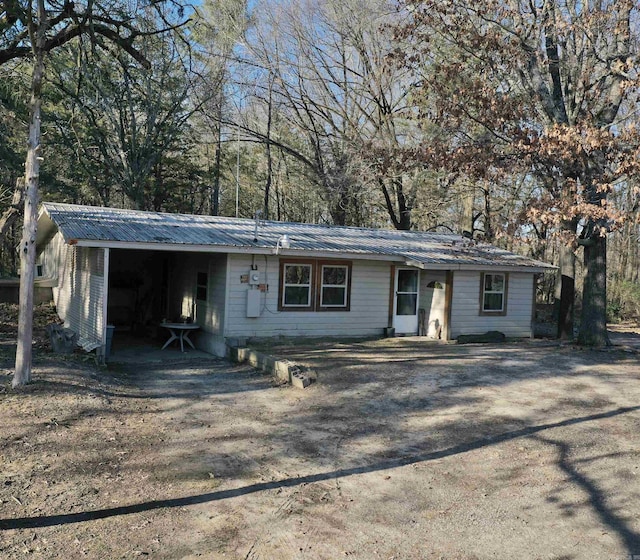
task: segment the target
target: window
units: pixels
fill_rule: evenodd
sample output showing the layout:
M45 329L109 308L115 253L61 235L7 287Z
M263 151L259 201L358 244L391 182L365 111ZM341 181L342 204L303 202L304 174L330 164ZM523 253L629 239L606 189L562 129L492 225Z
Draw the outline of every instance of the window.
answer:
M506 315L507 274L483 273L481 277L482 284L481 288L481 314Z
M311 304L311 289L312 265L308 264L285 264L284 267L282 299L282 307L310 308Z
M347 261L334 261L310 259L304 261L288 260L280 260L280 277L279 310L284 311L348 311L350 303L351 264Z
M204 272L197 272L196 291L196 300L207 301L208 279L208 274Z
M321 272L322 283L321 284L320 307L339 307L344 308L347 304L347 292L348 266L322 265Z
M41 278L43 277L45 273L44 258L44 253L42 253L37 257L35 267L35 277L37 278Z

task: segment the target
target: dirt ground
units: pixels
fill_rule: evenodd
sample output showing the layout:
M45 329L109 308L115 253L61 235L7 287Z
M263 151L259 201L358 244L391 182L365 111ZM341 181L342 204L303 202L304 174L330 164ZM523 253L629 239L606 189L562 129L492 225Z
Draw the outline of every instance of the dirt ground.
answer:
M78 356L58 357L37 350L33 384L17 392L10 388L10 375L3 376L0 388L1 462L0 483L0 558L68 558L388 559L626 559L640 551L640 336L630 327L615 336L624 346L604 351L587 351L541 342L457 346L428 343L416 338L272 347L273 352L309 364L318 371L319 383L303 391L274 385L269 377L221 360L199 360L161 363L98 367ZM7 332L0 341L0 367L10 374L13 341Z

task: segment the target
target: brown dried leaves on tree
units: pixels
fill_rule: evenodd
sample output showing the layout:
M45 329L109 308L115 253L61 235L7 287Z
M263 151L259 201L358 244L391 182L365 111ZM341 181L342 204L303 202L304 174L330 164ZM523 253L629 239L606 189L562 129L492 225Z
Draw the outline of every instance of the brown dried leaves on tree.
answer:
M417 99L448 133L441 165L472 175L490 177L519 174L533 178L539 185L521 218L551 227L558 233L569 234L576 243L586 246L582 330L579 339L586 344L608 344L604 317L606 304L605 254L607 233L621 225L627 217L606 198L613 189L630 188L629 179L638 172L640 142L634 121L639 82L637 51L640 15L635 2L628 0L603 5L554 1L522 3L515 0L472 3L449 0L406 1L408 23L397 31L400 37L411 38L416 50L395 54L404 64L411 66L421 80Z

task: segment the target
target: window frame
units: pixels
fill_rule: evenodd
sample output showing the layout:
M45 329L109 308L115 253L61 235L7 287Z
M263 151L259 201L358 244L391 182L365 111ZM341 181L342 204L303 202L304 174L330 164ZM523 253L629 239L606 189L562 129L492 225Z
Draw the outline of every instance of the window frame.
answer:
M279 279L278 302L278 311L285 312L295 312L299 311L314 312L350 312L352 268L352 261L328 259L281 258L279 262L280 275ZM287 266L310 266L310 306L284 305L285 287L285 274ZM345 305L322 305L322 295L323 287L332 286L323 284L323 271L324 267L346 268ZM342 287L341 284L334 287Z
M508 283L509 275L505 272L483 272L480 276L480 291L479 314L483 316L507 316L508 289ZM487 292L485 289L485 279L487 275L496 276L503 276L503 291L498 291L492 290ZM487 310L484 306L486 294L502 294L502 308L499 310Z
M316 305L316 311L325 311L329 312L338 311L350 311L351 281L352 265L352 261L324 260L317 260L318 289L316 296L317 300ZM322 291L325 286L323 282L323 270L325 267L336 268L346 268L345 299L343 305L323 305L322 300ZM335 285L335 287L342 287L342 285Z
M308 311L313 309L314 297L313 299L314 287L314 268L312 262L297 260L280 261L280 273L278 309L289 311ZM308 286L308 305L292 304L285 304L285 294L287 286ZM309 284L286 284L286 273L287 267L303 267L309 267Z
M196 284L195 297L195 301L208 302L208 297L209 277L208 272L202 271L196 271ZM204 293L205 297L203 298L199 298L199 291L201 288L204 289ZM205 283L200 283L200 275L204 275L205 279Z

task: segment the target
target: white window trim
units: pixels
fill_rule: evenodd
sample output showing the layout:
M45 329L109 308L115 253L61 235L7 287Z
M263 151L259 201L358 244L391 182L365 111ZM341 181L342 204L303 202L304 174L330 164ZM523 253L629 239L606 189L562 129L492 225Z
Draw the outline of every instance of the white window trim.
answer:
M327 265L322 265L321 269L320 284L320 307L327 308L347 308L348 297L349 267L345 265L335 265L329 264ZM324 268L341 268L345 270L345 280L343 284L324 284ZM343 303L339 304L326 304L323 302L324 296L324 288L341 288L344 290Z
M502 273L484 273L482 279L483 279L482 286L483 290L482 297L482 313L503 313L505 309L505 305L506 285L507 280L506 278L506 274ZM498 309L489 309L485 308L485 296L489 294L499 294L502 296L501 301L501 307ZM487 275L493 277L498 276L502 276L502 290L485 290L486 280Z
M311 288L312 284L311 283L313 271L313 265L302 263L298 264L292 263L285 263L283 271L284 276L283 281L282 300L281 304L283 308L307 308L311 306ZM294 268L301 267L305 267L309 269L309 283L305 284L290 284L286 282L287 270L288 267ZM307 288L307 304L290 304L286 303L286 295L287 287L294 287L298 288L305 287Z

